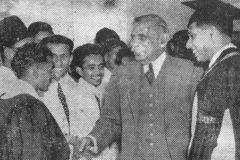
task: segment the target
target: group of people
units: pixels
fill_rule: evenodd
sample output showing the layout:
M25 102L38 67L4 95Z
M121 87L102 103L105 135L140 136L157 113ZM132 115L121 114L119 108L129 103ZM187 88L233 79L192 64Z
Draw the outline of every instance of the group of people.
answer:
M129 45L125 44L113 29L104 28L97 32L94 42L75 47L72 40L62 35L54 34L52 27L44 22L34 22L27 28L17 16L6 17L0 24L1 63L0 70L0 153L1 159L42 159L70 160L85 159L114 160L118 159L125 160L187 160L219 160L224 159L229 160L240 159L239 125L240 119L239 105L240 101L240 53L235 45L231 43L232 27L221 13L207 10L197 10L191 17L188 24L188 30L178 32L171 41L167 22L157 14L148 14L134 18Z

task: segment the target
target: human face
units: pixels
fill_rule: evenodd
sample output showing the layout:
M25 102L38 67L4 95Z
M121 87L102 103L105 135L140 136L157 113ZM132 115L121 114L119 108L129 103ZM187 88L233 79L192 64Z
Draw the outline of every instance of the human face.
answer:
M59 79L65 75L68 71L70 64L72 60L72 57L70 53L69 46L67 44L63 44L59 43L61 44L48 44L47 46L53 54L52 61L54 65L53 73L53 77L58 80Z
M97 87L98 86L101 84L103 76L104 76L104 60L102 56L100 55L96 55L90 54L90 55L84 58L84 63L82 67L83 68L79 68L79 73L82 77L84 80L93 85Z
M136 60L141 62L142 63L146 63L150 62L154 60L162 53L162 49L160 45L161 43L161 33L159 27L153 26L154 25L150 23L152 22L149 22L145 23L134 23L131 35L131 39L130 44L131 48L134 53L135 57Z
M118 47L113 48L110 52L106 54L104 58L105 58L105 62L107 67L109 70L113 70L115 67L116 66L115 63L116 58L117 54L122 47L120 46L116 46Z
M190 25L188 30L189 34L189 39L187 42L186 46L187 48L192 50L195 55L195 56L199 62L204 62L210 60L211 58L210 46L213 45L211 40L211 36L212 37L210 32L208 29L200 27L197 26L196 22L195 22Z
M35 87L36 90L39 90L44 92L47 91L49 86L51 82L52 68L52 64L48 63L41 63L43 64L38 64L38 67L35 67L36 73L37 73L36 76L37 74L35 81L36 84Z

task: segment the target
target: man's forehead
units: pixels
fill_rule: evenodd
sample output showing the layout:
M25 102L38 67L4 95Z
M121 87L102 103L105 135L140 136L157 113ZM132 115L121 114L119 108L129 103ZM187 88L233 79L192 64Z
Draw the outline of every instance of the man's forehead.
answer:
M95 54L91 54L89 55L84 58L84 62L87 64L102 64L104 62L103 58L100 54L94 55Z
M50 43L48 44L47 45L47 46L51 51L53 54L62 55L60 54L65 54L69 53L69 48L70 48L67 44L61 43L53 44L55 43Z
M196 22L194 22L190 24L188 28L188 30L192 30L192 29L196 28Z
M135 33L135 32L138 33L144 33L146 34L150 32L148 31L152 31L156 29L156 30L159 29L158 26L157 26L152 22L147 22L143 23L133 23L133 28L132 32Z
M35 66L37 66L38 69L43 70L48 70L52 69L53 65L52 63L46 62L42 62L40 63L36 63Z
M196 22L193 22L193 23L189 25L188 29L188 33L190 33L198 31L202 28L198 27Z

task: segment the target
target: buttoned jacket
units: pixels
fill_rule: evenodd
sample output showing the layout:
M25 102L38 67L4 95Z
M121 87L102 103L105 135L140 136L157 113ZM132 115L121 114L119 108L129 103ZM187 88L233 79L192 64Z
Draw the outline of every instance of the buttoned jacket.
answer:
M97 122L90 135L96 138L99 152L100 151L114 141L121 137L122 141L121 146L121 154L120 159L142 159L144 158L138 155L139 139L137 139L139 111L139 102L143 71L143 66L135 61L126 66L122 66L113 72L111 79L106 89L105 99L100 118ZM193 96L197 82L202 74L202 70L193 66L191 62L169 56L167 56L160 72L157 80L160 81L161 92L156 99L160 101L163 108L165 108L165 120L169 125L166 134L169 150L172 158L177 160L186 158L186 152L190 134L189 132L185 133L186 127L190 132L190 113ZM183 124L184 128L181 128L183 123L187 118L187 124Z

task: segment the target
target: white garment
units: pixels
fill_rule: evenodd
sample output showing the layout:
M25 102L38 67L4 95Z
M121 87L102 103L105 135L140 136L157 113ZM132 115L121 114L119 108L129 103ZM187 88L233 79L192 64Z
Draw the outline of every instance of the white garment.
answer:
M99 117L100 113L98 103L95 96L96 94L101 100L103 91L103 85L97 88L91 85L81 78L79 79L79 83L77 83L68 75L67 75L59 80L59 82L54 82L50 85L49 90L44 95L44 101L50 111L56 120L67 139L73 136L83 137L87 136L94 126L96 121ZM70 131L71 135L69 135L69 129L67 119L62 105L58 97L57 87L60 82L64 94L66 98L67 104L69 109L70 125ZM71 151L70 160L71 160L73 148L70 144ZM111 154L115 155L115 149L113 153L109 152L109 156Z
M228 44L223 47L215 54L214 55L211 59L209 64L209 68L211 68L213 64L214 64L217 59L221 54L223 51L229 48L237 48L234 44L230 43Z
M8 88L12 86L10 85L19 79L15 76L15 75L13 71L11 69L4 66L0 66L0 97L4 92L8 91Z
M32 96L41 101L42 101L42 98L40 97L39 96L35 90L32 85L31 85L25 81L18 79L15 80L10 83L8 85L7 83L4 91L5 94L0 98L4 99L8 99L21 94L28 94Z
M105 66L104 71L104 76L102 80L103 83L107 84L110 80L112 74L110 70L108 70Z
M155 61L151 62L152 64L155 78L157 78L158 75L164 62L166 58L166 52L163 52ZM144 73L145 73L149 70L149 66L148 64L143 66Z
M69 127L67 119L61 102L58 96L58 90L57 92L58 83L60 83L61 87L66 98L67 103L69 108L69 110L74 107L75 107L73 102L74 102L73 98L77 93L73 92L73 90L77 87L77 83L67 74L65 76L61 78L58 82L56 81L53 82L49 87L48 91L45 93L43 98L44 102L51 113L55 119L66 138L69 138ZM71 120L71 112L70 114L70 122Z
M221 129L219 135L217 139L217 145L214 149L211 158L213 160L226 160L224 159L230 160L234 160L235 158L235 142L233 129L232 122L229 110L228 108L227 110L225 110L223 118L222 123ZM197 120L198 106L197 107L198 102L197 93L195 93L195 94L192 111L192 115L191 132L191 139L189 145L189 149L191 148L192 142L194 138L196 123ZM211 68L223 51L229 48L236 48L236 46L231 43L227 44L229 45L226 45L217 52L212 58L209 65L209 68Z
M70 113L72 114L71 118L71 124L72 128L71 132L73 135L77 135L79 137L86 137L94 127L96 122L100 116L100 107L97 101L96 96L100 99L101 99L104 91L104 85L100 85L99 87L96 87L90 84L83 79L81 77L79 80L78 87L75 88L75 93L79 92L79 94L75 94L74 98L75 106L74 104L75 107L71 109ZM92 158L95 160L115 160L117 156L117 146L115 143L110 147L106 148L97 158ZM100 101L100 106L101 104L101 100Z

